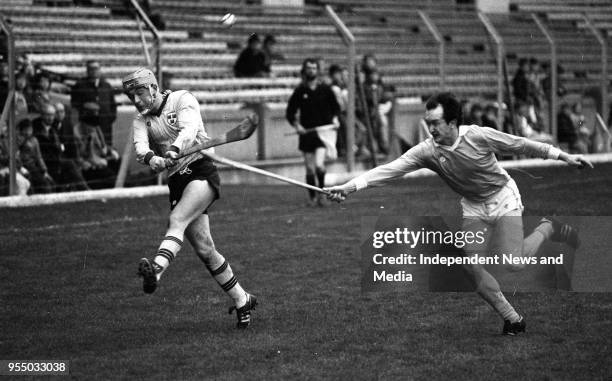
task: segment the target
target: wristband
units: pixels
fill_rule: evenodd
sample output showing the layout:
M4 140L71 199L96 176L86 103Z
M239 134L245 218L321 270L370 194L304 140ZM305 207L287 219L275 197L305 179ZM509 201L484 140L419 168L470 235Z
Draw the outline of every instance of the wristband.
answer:
M145 156L143 162L148 165L152 157L155 155L153 151L149 151Z

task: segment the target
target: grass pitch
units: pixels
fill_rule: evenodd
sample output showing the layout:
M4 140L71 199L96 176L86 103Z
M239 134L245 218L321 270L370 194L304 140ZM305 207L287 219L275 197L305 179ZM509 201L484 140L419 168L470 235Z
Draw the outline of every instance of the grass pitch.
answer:
M136 273L138 258L153 255L165 231L168 202L165 197L88 202L46 207L0 210L2 305L0 341L0 359L68 359L73 379L291 379L512 380L608 380L612 375L612 294L556 292L518 294L507 298L527 317L528 333L517 337L500 337L501 319L473 293L360 293L359 218L368 215L450 215L459 213L458 197L437 178L396 182L393 186L360 192L343 204L312 209L304 207L305 192L289 186L224 186L222 197L210 211L212 230L219 251L227 257L244 287L261 299L250 328L244 332L235 330L235 316L226 314L230 302L186 244L153 296L143 295ZM585 215L612 216L612 164L604 164L589 172L564 168L532 170L544 179L535 180L519 172L511 172L521 189L527 215Z

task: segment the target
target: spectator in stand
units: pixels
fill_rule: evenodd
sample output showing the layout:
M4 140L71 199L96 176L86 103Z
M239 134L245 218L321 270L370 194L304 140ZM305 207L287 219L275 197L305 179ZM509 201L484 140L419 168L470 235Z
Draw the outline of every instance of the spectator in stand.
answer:
M550 135L546 133L540 131L537 123L532 118L530 110L531 105L525 102L519 102L517 105L517 117L519 124L518 132L522 136L535 141L550 144L554 144L554 138Z
M474 103L470 108L466 124L470 125L474 124L479 126L483 126L483 111L482 106L478 103Z
M15 92L14 96L15 102L15 111L17 122L18 122L22 119L27 117L29 112L26 95L27 79L26 75L23 73L17 73L15 80Z
M585 121L586 118L583 112L583 107L582 102L578 101L572 105L571 113L571 117L573 122L574 127L577 133L577 140L575 150L576 148L577 153L589 153L589 148L591 144L591 136L592 134L586 126Z
M9 73L8 64L5 62L0 62L0 108L3 108L5 103L8 96L9 88Z
M331 86L331 82L332 82L331 78L329 75L329 71L328 66L326 60L322 57L317 57L316 59L319 70L317 76L318 74L319 81L329 86Z
M552 74L551 67L549 62L542 62L542 72L545 73L540 86L542 90L545 99L550 105L551 99L551 88ZM557 93L558 97L563 97L567 92L563 84L561 75L565 72L562 66L558 64L557 67Z
M16 67L16 73L20 73L25 75L28 85L32 81L35 76L36 69L30 60L26 53L17 56L15 61Z
M30 112L42 114L42 110L45 105L51 103L51 97L50 93L51 83L50 79L45 73L40 73L34 77L34 81L28 107Z
M541 85L542 80L544 76L540 70L540 66L539 61L534 57L530 57L529 62L527 76L529 83L528 89L529 93L529 98L533 105L537 117L542 106L542 101L544 94Z
M56 130L59 135L61 141L64 145L64 150L63 154L65 158L75 160L79 165L81 158L77 144L73 125L71 119L67 114L65 104L58 102L54 104L56 115L53 128Z
M54 126L56 111L54 105L47 104L42 107L42 115L33 121L34 133L39 142L41 152L49 173L61 190L89 190L78 164L73 160L64 157L63 152L65 148L60 139L59 135Z
M234 75L237 77L263 77L267 76L265 65L265 55L262 49L261 39L258 34L252 33L247 40L247 46L239 55L234 65Z
M346 156L346 122L348 103L348 92L346 84L343 77L343 69L338 65L335 64L330 66L329 71L329 76L331 79L331 88L334 93L336 100L340 107L340 112L338 117L339 121L339 127L336 145L339 156Z
M375 71L378 71L377 61L375 56L372 54L367 54L362 57L362 60L361 69L363 73L368 74Z
M10 181L10 172L9 165L10 155L8 147L8 142L7 129L0 126L0 195L4 196L9 195ZM27 195L31 185L30 181L25 177L28 173L26 169L22 166L18 155L16 164L19 169L16 173L16 194L24 196Z
M365 75L365 92L369 107L371 106L372 119L374 130L374 134L379 152L384 154L388 154L390 137L389 131L388 120L385 113L381 112L381 108L387 104L390 109L390 105L389 100L385 98L385 87L378 71L373 71ZM387 108L386 113L390 112Z
M269 34L265 36L262 49L265 57L264 64L264 70L267 76L271 77L275 75L272 71L272 65L273 61L281 61L285 60L285 57L277 51L276 46L277 42L274 36Z
M33 128L31 120L27 118L18 123L18 129L19 133L18 138L19 154L23 167L27 170L33 189L33 193L53 193L55 181L50 175L41 153L40 146L37 138L33 134Z
M494 104L489 104L485 106L484 113L482 116L482 126L494 128L494 129L499 130L499 128L497 120L497 108Z
M383 81L382 76L379 70L376 58L373 54L367 54L362 57L361 72L359 79L363 84L368 110L370 114L371 124L376 142L375 143L375 149L384 154L388 154L390 137L388 115L392 107L392 103L395 91L395 87L386 85ZM362 106L358 101L357 114L365 125L365 111L361 110Z
M578 139L578 135L576 130L574 124L572 117L572 111L570 105L566 103L562 103L560 107L560 111L557 118L558 128L557 135L559 143L564 143L568 145L568 151L571 153L576 153L576 147Z
M357 102L356 114L362 124L367 126L367 118L369 120L374 140L373 144L376 151L384 154L388 154L389 142L389 137L388 124L384 124L379 111L380 106L386 101L384 98L384 86L380 78L378 71L369 71L363 73L364 78L363 87L365 98L365 110L362 102Z
M105 142L104 136L99 125L99 106L92 102L88 102L83 107L83 111L80 115L80 120L76 128L79 132L80 154L81 152L83 174L86 179L89 186L94 189L107 188L113 188L119 165L119 153Z
M101 76L101 67L99 61L95 60L88 60L86 64L87 77L78 81L73 87L71 95L71 100L72 108L80 114L83 110L83 104L90 102L96 103L99 106L100 126L106 141L112 142L113 134L113 124L116 119L117 111L114 90L108 82Z
M518 68L515 74L512 82L513 90L513 94L516 102L529 102L529 80L528 75L529 61L525 58L519 59Z

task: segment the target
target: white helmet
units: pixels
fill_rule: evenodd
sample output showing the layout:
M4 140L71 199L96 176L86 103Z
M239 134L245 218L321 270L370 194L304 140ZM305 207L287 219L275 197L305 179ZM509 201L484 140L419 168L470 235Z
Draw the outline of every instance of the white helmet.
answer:
M150 85L154 85L158 88L158 84L154 74L152 71L146 68L140 68L123 78L123 88L126 93L132 90L142 87L149 87Z
M152 71L146 68L141 68L126 76L123 80L123 87L124 91L133 102L134 102L137 109L142 115L146 115L151 111L155 104L155 100L159 89L157 81ZM140 100L135 100L133 91L139 88L144 88L148 89L150 95L150 99ZM156 85L154 90L151 85Z

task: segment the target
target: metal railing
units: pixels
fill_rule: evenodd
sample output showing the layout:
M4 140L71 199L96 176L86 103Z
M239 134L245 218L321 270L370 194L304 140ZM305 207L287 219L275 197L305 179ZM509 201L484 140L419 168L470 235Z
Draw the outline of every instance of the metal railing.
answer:
M608 114L608 90L607 90L609 79L608 81L607 64L607 44L606 39L602 33L595 27L589 17L585 13L582 16L586 26L591 32L597 40L600 45L601 49L601 78L600 82L601 100L601 114L606 118Z
M162 84L162 38L158 30L138 3L137 0L130 0L131 3L138 15L144 22L146 26L150 29L153 34L155 40L156 56L156 61L155 65L156 69L156 75L158 83ZM140 25L139 19L137 20L139 24ZM145 53L145 58L147 55ZM146 44L145 47L146 50Z
M603 118L599 113L596 113L595 127L597 139L595 140L594 147L594 153L607 153L611 151L612 147L611 148L612 137L610 131L609 131Z
M426 25L428 29L435 39L439 46L439 84L440 90L444 91L446 87L446 76L445 53L445 41L442 35L439 30L435 24L431 19L428 14L422 11L417 11L420 17Z
M355 103L356 87L355 68L356 56L355 39L352 33L331 7L332 6L326 5L325 8L326 13L330 18L335 27L347 48L347 66L349 78L347 86L348 90L347 120L346 127L346 151L347 169L350 173L355 167L355 156L353 150L355 143Z
M8 138L9 160L9 195L17 195L16 170L17 172L16 161L17 156L16 143L15 112L14 104L15 74L15 58L14 35L11 28L6 21L3 15L0 13L0 28L5 35L7 42L8 68L9 72L9 91L8 96L3 108L0 125L3 125L5 121L8 121Z
M531 13L531 17L547 40L551 48L550 59L550 78L551 82L549 111L550 131L553 137L557 138L557 133L558 125L557 121L558 105L558 70L557 45L549 30L535 13Z
M156 75L159 85L163 84L162 53L162 39L160 33L140 6L136 0L129 0L136 11L136 23L139 31L143 52L147 66L152 66L151 56L146 41L146 37L140 21L144 21L145 25L151 30L155 40L156 59L155 66ZM124 186L133 150L133 146L132 142L133 136L133 132L131 127L128 136L128 140L125 144L122 154L122 159L115 183L116 188ZM161 184L161 174L158 178L158 184Z
M480 20L493 40L496 46L497 66L497 102L499 106L498 119L498 127L502 129L504 118L502 110L502 106L504 102L504 76L505 52L503 40L501 36L497 31L488 17L482 12L477 12L478 16Z

